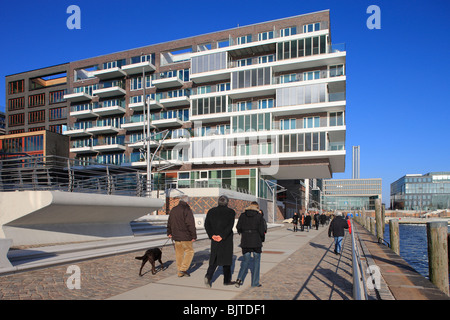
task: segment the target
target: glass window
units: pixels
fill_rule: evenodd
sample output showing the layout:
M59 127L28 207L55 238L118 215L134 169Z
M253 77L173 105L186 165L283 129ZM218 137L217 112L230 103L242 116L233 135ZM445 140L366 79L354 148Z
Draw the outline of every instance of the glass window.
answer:
M312 39L310 38L306 38L305 41L305 56L310 56L312 53Z

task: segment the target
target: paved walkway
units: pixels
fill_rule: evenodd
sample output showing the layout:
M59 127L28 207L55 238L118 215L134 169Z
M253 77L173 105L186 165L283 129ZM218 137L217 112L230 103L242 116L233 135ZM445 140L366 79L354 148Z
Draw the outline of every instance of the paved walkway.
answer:
M269 229L261 258L261 288L250 288L250 273L246 278L243 285L239 288L222 285L223 275L217 271L211 288L206 288L203 281L208 265L210 240L202 240L195 242L194 247L196 251L191 269L191 277L178 278L176 274L174 249L171 245L163 248L163 261L168 269L152 275L148 263L144 269L143 277L137 276L141 262L133 257L143 254L143 250L134 252L81 261L13 274L0 276L0 300L12 299L16 300L29 299L121 299L184 300L278 300L348 300L352 299L351 242L349 235L345 237L343 254L338 256L333 253L333 240L326 235L328 227L293 233L290 225L285 224L281 227ZM80 289L68 289L66 282L72 274L67 272L69 266L74 264L79 267L81 275ZM241 250L238 246L241 237L235 235L233 278L235 280L241 261Z

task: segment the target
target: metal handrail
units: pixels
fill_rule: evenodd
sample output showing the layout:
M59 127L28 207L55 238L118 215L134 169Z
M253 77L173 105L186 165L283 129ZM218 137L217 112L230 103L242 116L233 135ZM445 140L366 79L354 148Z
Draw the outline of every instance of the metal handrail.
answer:
M367 300L367 292L366 283L364 275L364 272L361 261L361 256L355 239L356 227L355 229L352 219L351 222L351 227L352 233L351 231L352 247L352 258L353 280L353 298L356 300Z

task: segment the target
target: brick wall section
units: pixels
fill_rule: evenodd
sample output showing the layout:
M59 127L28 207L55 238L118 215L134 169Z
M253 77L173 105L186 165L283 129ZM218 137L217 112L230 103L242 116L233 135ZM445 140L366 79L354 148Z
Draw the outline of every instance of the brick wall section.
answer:
M190 202L189 204L194 214L206 214L208 210L216 206L217 206L218 197L190 197ZM239 218L240 214L246 210L244 209L250 205L251 201L244 200L231 198L229 200L229 207L235 210L236 214L236 218ZM165 215L169 213L172 208L179 204L179 198L171 197L166 199L166 205L160 210L158 210L158 215ZM277 220L284 220L284 213L280 207L278 207L277 214ZM268 200L260 200L262 210L265 211L267 207L272 204L266 201Z

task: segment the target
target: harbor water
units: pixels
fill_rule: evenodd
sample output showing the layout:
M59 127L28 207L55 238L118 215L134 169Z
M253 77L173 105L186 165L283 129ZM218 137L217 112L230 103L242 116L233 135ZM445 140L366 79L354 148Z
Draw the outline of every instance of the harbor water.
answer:
M426 278L429 279L428 261L427 235L426 224L399 224L400 244L400 255L409 265ZM384 239L388 242L390 241L389 224L385 224ZM450 233L450 226L449 231Z

